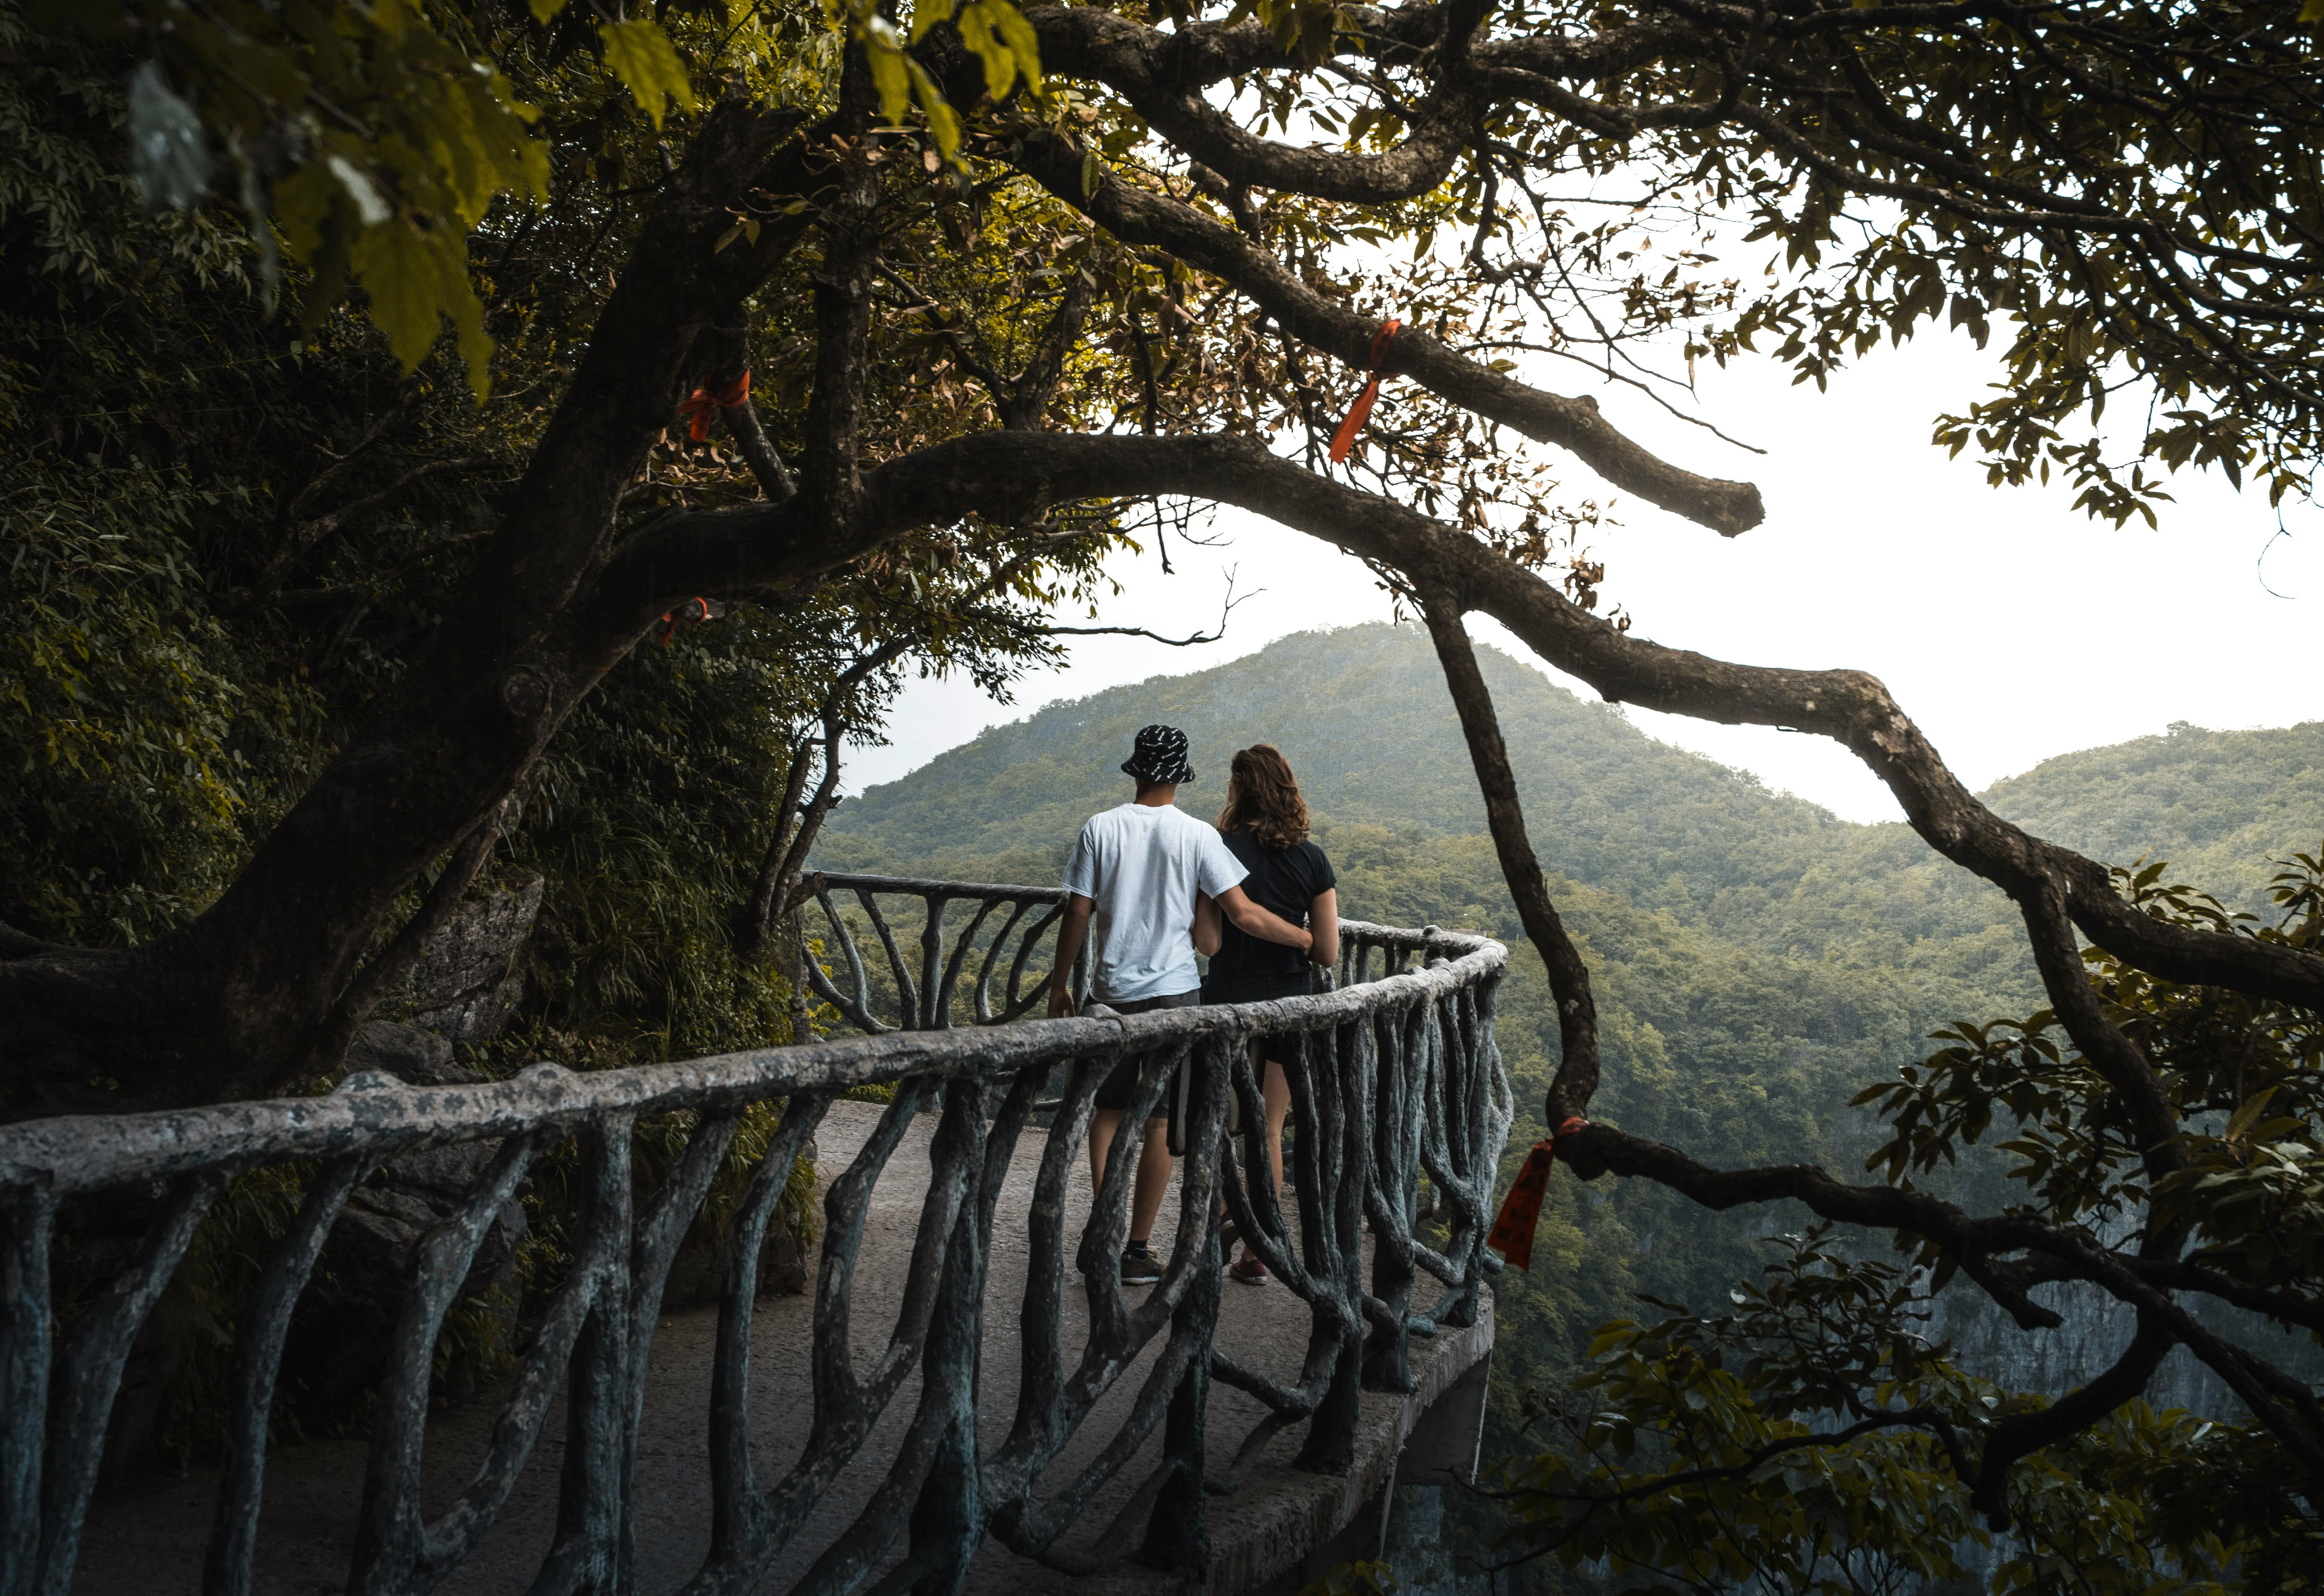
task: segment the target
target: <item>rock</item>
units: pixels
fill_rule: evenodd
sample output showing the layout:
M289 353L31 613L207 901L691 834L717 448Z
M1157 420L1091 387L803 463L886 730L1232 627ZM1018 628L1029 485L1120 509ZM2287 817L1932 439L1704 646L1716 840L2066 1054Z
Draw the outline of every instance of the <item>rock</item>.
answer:
M515 963L538 918L544 886L541 877L529 874L460 904L444 927L430 940L407 983L405 994L413 1010L410 1023L459 1045L479 1045L498 1033L521 997L524 978Z
M447 1006L421 1011L412 1016L412 1023L443 1038L449 1044L477 1046L498 1035L523 995L524 977L521 972L512 972L494 986L465 995Z
M665 1310L715 1305L722 1299L729 1247L724 1226L707 1234L698 1222L683 1241L670 1268L662 1299ZM800 1295L807 1288L813 1249L807 1233L809 1215L779 1203L761 1243L758 1278L758 1296ZM816 1149L811 1139L801 1155L813 1166Z
M454 1063L452 1041L430 1029L384 1021L369 1021L360 1028L346 1054L346 1064L349 1073L370 1071L383 1073L410 1085L445 1085L475 1084L485 1077Z
M308 1422L328 1426L374 1384L412 1280L420 1246L430 1233L460 1211L497 1156L499 1141L481 1141L416 1149L390 1160L351 1195L326 1246L300 1309L296 1334L286 1361L295 1367ZM456 1294L455 1313L482 1305L495 1328L512 1333L522 1286L515 1272L519 1247L530 1231L522 1204L512 1195L489 1223ZM472 1367L450 1381L455 1397L475 1387ZM375 1028L413 1034L409 1027ZM448 1055L449 1044L429 1038Z

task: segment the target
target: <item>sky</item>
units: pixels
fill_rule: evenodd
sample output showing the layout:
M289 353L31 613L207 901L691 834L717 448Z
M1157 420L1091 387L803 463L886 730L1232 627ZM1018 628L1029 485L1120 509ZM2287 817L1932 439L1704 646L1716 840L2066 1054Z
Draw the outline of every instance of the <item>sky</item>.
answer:
M1593 550L1609 567L1605 599L1628 607L1638 635L1753 665L1864 669L1881 678L1972 790L2057 754L2161 732L2176 721L2213 728L2276 726L2324 717L2324 510L2287 503L2281 523L2260 493L2241 496L2214 474L2181 474L2157 530L2089 521L2062 487L1992 488L1969 454L1952 460L1928 441L1935 415L1971 404L1998 375L1997 362L1960 336L1930 332L1870 355L1821 392L1766 359L1699 374L1701 413L1766 454L1756 457L1667 415L1629 389L1591 386L1576 366L1530 374L1561 392L1595 392L1609 420L1666 457L1702 474L1757 481L1768 511L1764 524L1731 540L1613 491L1580 464L1542 446L1570 497L1615 501ZM1220 511L1204 533L1214 548L1172 542L1170 576L1151 549L1108 567L1124 591L1102 607L1102 621L1182 635L1214 625L1231 568L1240 603L1221 642L1191 649L1122 638L1074 639L1068 668L1022 678L1011 705L996 704L966 681L911 681L889 726L890 745L850 755L850 791L895 780L990 726L1120 684L1213 668L1296 632L1388 618L1390 602L1361 564L1329 545L1239 512ZM1854 821L1901 818L1889 793L1839 744L1803 733L1703 724L1631 707L1629 720L1650 735L1740 768ZM1475 637L1542 665L1487 617L1470 617ZM1586 697L1590 689L1542 666L1546 675Z

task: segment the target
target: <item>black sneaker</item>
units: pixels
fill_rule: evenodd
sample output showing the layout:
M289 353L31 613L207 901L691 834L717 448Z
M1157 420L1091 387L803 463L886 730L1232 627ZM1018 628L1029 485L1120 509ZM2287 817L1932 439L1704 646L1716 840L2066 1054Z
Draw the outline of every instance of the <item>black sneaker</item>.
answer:
M1158 1262L1146 1246L1137 1245L1125 1250L1120 1262L1120 1280L1123 1285L1151 1284L1159 1280L1162 1271Z

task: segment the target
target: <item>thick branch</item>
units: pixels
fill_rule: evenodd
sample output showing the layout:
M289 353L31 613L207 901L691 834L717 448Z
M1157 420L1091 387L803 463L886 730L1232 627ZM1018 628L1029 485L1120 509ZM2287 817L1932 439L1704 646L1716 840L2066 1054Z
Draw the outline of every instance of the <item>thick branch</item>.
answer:
M1385 374L1407 375L1446 399L1534 439L1566 448L1614 484L1728 536L1738 535L1765 519L1758 490L1750 484L1702 477L1664 461L1617 430L1601 417L1593 400L1546 393L1457 355L1422 331L1406 328L1387 342L1379 366ZM1370 368L1377 326L1305 286L1277 257L1190 206L1124 182L1107 171L1092 195L1082 192L1083 151L1069 140L1046 134L1028 140L1019 164L1061 199L1080 208L1125 243L1164 249L1231 284L1272 315L1289 334L1360 370Z
M797 485L766 431L754 402L746 396L742 403L723 411L729 432L768 501L778 503L796 494Z
M852 519L861 489L859 457L867 368L867 346L872 285L877 271L879 183L861 152L851 152L839 167L836 200L825 219L825 269L816 278L815 302L817 336L816 378L807 413L805 451L802 457L803 494L811 513L834 528Z
M1038 429L1050 398L1061 376L1065 358L1078 340L1088 313L1096 298L1097 286L1094 277L1085 268L1075 272L1028 364L1012 385L995 391L1002 426L1020 429Z
M1915 829L1935 849L2019 899L2055 888L2082 933L2131 965L2179 983L2226 986L2310 1009L2324 1009L2324 958L2288 946L2167 924L2144 913L2115 892L2104 866L2000 819L1967 791L1876 678L1853 670L1800 670L1734 664L1627 634L1567 600L1554 586L1460 531L1400 504L1318 477L1240 438L1096 438L996 432L955 439L911 455L866 476L865 515L848 540L821 553L836 565L908 524L941 524L973 512L1005 522L1074 499L1182 494L1236 504L1461 595L1467 607L1498 618L1547 661L1588 682L1607 698L1725 724L1770 724L1815 732L1848 745L1890 787ZM733 593L827 567L774 527L781 510L753 507L683 516L608 567L607 601L647 567L671 577L608 624L642 626L676 597L697 592Z
M1417 588L1420 603L1467 741L1501 869L1528 937L1545 963L1558 1010L1561 1035L1561 1061L1546 1101L1545 1120L1552 1128L1584 1112L1599 1082L1600 1062L1596 1017L1588 969L1562 924L1528 837L1515 780L1492 702L1462 620L1461 603L1450 589L1433 584Z
M1989 1528L2005 1531L2012 1521L2006 1500L2007 1471L2017 1460L2081 1432L2142 1392L2175 1342L2158 1316L2141 1313L2134 1339L2118 1360L2097 1377L2036 1412L2013 1414L2002 1419L1987 1438L1971 1495L1971 1506L1985 1516Z
M355 1034L380 1000L406 979L418 964L430 940L447 925L502 834L504 806L480 822L456 847L415 913L386 946L359 971L318 1031L309 1053L308 1069L314 1074L325 1074L339 1066Z

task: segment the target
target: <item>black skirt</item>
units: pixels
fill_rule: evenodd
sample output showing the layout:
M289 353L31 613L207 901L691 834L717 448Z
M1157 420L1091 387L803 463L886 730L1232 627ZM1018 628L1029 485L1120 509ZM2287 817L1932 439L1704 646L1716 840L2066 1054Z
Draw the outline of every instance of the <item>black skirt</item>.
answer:
M1202 992L1204 1004L1227 1004L1268 1001L1309 995L1311 976L1304 973L1296 975L1243 975L1206 978ZM1262 1038L1263 1055L1269 1061L1286 1065L1297 1059L1302 1038L1296 1033L1271 1035Z

